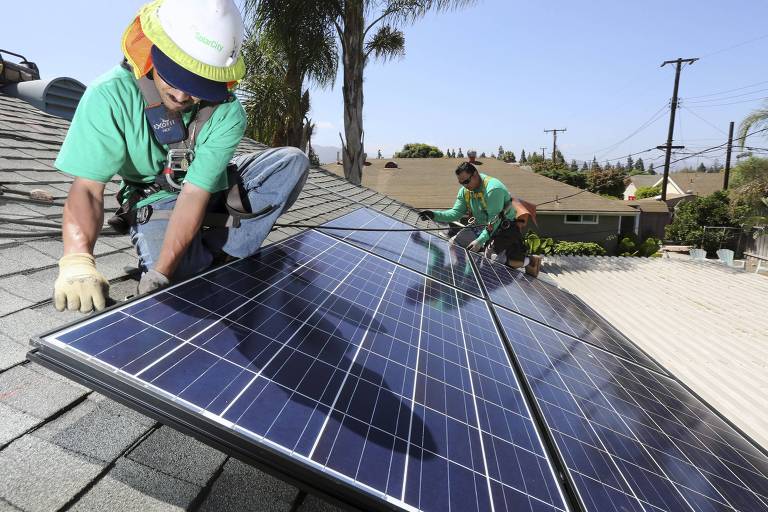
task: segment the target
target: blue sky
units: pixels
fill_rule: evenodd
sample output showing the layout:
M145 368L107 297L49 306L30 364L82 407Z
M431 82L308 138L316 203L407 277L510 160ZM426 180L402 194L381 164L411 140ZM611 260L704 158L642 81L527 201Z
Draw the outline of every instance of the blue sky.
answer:
M740 0L725 2L714 0L579 1L521 2L486 0L464 10L435 14L405 28L406 57L392 62L368 64L365 77L365 137L368 154L374 155L379 148L387 156L407 142L426 142L445 148L495 152L499 145L514 151L551 151L552 137L542 131L547 128L568 128L557 140L567 159L615 159L665 143L668 115L663 110L671 95L674 75L673 67L659 68L663 60L701 56L701 60L683 70L680 91L683 107L679 111L674 141L696 151L725 141L729 120L738 122L768 95L768 69L766 65L768 2ZM88 83L120 60L120 35L143 1L98 2L91 0L50 1L9 2L3 8L2 48L21 53L39 64L43 77L70 76ZM318 127L314 144L338 146L342 129L341 70L334 90L312 91L312 117ZM664 161L656 150L639 156L658 165ZM653 123L623 143L612 147L651 119ZM749 140L750 145L767 147L768 140Z

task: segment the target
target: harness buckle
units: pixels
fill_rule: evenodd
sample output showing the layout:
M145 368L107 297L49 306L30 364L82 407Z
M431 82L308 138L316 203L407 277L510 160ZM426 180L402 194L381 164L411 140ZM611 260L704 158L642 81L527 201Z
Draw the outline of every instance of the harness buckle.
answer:
M145 224L148 222L152 215L153 210L151 205L144 205L136 210L136 224Z
M168 150L165 169L170 171L170 173L179 172L186 172L194 158L195 155L194 150L186 148L177 148Z

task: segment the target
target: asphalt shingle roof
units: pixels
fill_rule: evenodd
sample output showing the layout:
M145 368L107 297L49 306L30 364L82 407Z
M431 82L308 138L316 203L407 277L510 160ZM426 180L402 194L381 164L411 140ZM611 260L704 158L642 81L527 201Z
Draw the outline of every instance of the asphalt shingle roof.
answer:
M363 185L420 209L450 208L454 203L459 186L455 177L454 170L464 159L426 158L409 159L394 159L400 167L393 169L383 167L388 160L380 159L369 160L371 164L363 169ZM536 210L540 212L614 212L632 215L636 210L625 205L622 201L606 198L546 177L532 171L530 167L504 163L496 159L482 159L483 165L477 167L481 172L497 178L505 184L512 195L541 206ZM339 176L343 176L342 165L332 164L327 168Z

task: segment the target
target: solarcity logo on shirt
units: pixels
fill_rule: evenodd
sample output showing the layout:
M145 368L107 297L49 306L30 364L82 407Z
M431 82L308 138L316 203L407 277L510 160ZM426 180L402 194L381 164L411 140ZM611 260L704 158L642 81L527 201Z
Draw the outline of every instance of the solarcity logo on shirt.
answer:
M208 38L199 32L196 32L195 37L199 41L205 45L210 47L220 52L222 51L223 45L219 42L213 39Z

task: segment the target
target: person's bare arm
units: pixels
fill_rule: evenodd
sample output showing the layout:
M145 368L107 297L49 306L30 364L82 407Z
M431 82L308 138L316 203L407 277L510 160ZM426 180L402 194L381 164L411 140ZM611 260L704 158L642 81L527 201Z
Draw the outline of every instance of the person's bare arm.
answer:
M176 203L168 225L160 255L154 269L168 278L172 276L182 257L191 242L201 228L209 199L211 194L205 190L190 183L185 183Z
M70 189L64 208L62 230L64 249L64 255L79 253L92 254L95 243L102 228L104 217L103 209L105 184L99 182L77 177L74 181Z
M54 285L54 305L57 310L62 311L66 308L87 313L94 309L100 310L105 307L109 284L105 277L97 270L93 253L93 249L103 224L103 198L105 185L99 182L82 178L76 178L71 187L64 208L62 227L62 234L64 245L64 255L59 261L59 275Z

